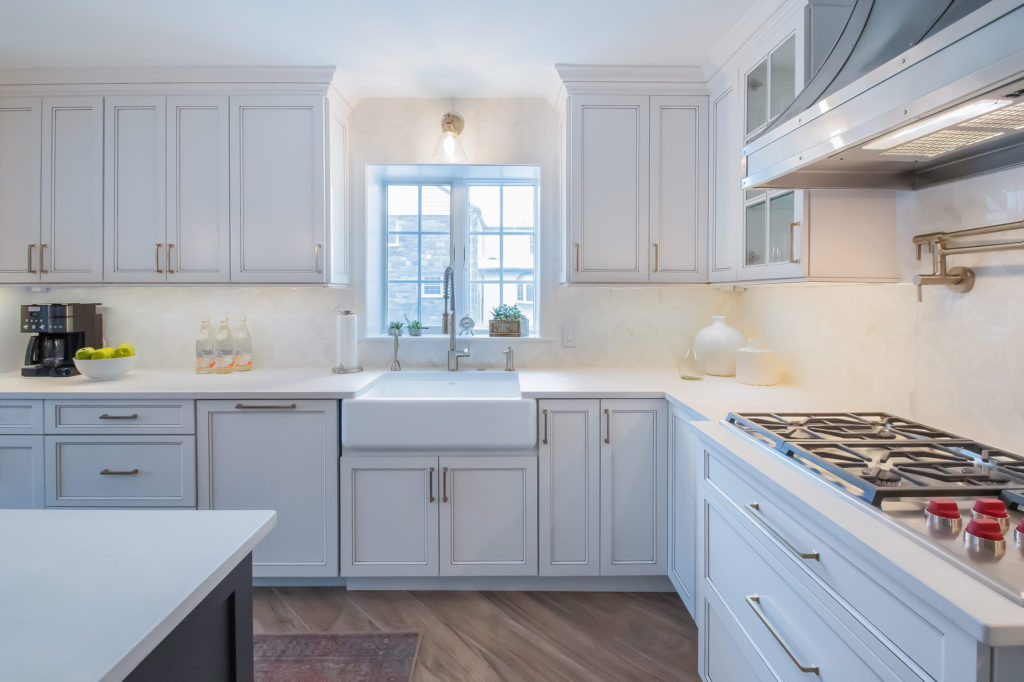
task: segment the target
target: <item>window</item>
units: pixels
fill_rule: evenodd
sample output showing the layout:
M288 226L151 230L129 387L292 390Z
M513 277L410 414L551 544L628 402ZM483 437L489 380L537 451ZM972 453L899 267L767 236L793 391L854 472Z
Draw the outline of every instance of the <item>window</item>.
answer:
M386 312L383 327L390 321L420 320L424 326L440 330L442 312L441 285L443 273L451 258L450 216L451 212L451 186L438 184L390 184L385 187L386 279Z
M370 246L371 261L380 263L379 280L375 265L368 270L368 278L381 284L367 286L370 299L380 296L380 319L368 321L385 334L389 321L420 320L427 329L424 334L440 334L443 305L443 271L451 263L456 271L457 320L467 315L474 320L476 330L486 332L492 309L502 304L517 305L530 322L529 331L538 334L537 267L537 233L538 191L537 168L522 166L460 166L451 168L449 177L417 182L385 177L379 180L381 190L380 237L372 240L381 247ZM435 174L442 172L438 167L404 167L401 172L424 168ZM390 167L379 167L370 172L386 176Z
M492 309L502 304L518 305L524 316L535 322L536 314L532 293L536 276L536 187L532 185L514 184L470 184L468 188L468 246L466 258L468 271L469 301L467 312L474 320L478 329L485 329ZM528 299L524 294L528 287L531 295Z

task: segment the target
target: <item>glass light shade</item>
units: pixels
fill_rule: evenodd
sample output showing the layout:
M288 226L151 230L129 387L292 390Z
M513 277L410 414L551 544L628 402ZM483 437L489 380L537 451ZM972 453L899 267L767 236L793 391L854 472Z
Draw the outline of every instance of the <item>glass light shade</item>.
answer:
M433 155L433 160L448 163L460 163L466 161L466 155L456 133L452 131L443 131L439 139Z

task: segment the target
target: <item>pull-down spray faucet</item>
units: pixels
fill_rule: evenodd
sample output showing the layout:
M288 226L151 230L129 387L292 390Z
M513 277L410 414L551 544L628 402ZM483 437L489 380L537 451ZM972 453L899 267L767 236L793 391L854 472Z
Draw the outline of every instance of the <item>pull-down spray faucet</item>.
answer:
M456 350L456 319L455 274L452 266L448 266L444 272L443 286L444 308L442 323L442 332L449 334L448 371L459 371L459 358L470 356L469 348Z

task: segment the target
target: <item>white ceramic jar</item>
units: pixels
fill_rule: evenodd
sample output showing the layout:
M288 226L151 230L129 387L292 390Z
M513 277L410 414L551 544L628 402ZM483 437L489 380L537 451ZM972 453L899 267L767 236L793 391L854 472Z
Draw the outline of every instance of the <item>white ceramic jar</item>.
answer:
M695 340L696 356L704 362L707 374L719 376L733 376L736 372L737 351L743 344L744 337L739 331L726 324L724 315L714 315L712 324L699 331Z
M767 386L776 384L779 380L779 373L777 360L775 352L764 347L763 342L749 338L747 345L738 350L736 366L736 377L739 382L751 385Z

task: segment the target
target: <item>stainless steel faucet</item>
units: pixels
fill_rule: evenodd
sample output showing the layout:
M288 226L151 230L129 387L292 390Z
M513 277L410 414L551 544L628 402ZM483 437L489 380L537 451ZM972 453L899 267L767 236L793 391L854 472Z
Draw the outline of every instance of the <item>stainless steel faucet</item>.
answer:
M501 352L505 355L505 371L515 371L514 358L514 353L513 348L510 346Z
M443 289L444 303L444 309L442 327L442 331L446 331L449 335L448 366L448 371L459 371L459 358L470 356L470 350L466 348L460 350L456 349L456 322L455 273L452 265L445 268ZM451 304L449 309L449 299Z

